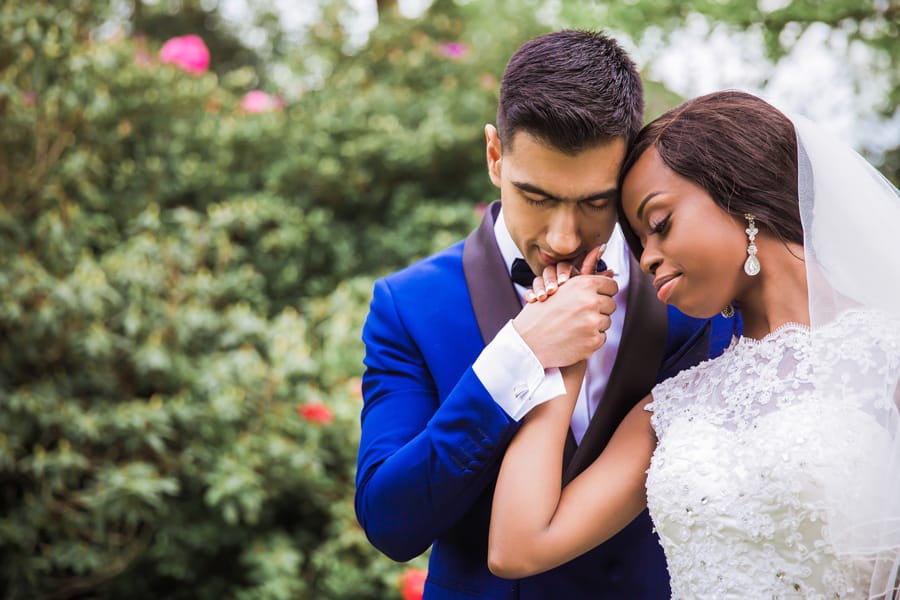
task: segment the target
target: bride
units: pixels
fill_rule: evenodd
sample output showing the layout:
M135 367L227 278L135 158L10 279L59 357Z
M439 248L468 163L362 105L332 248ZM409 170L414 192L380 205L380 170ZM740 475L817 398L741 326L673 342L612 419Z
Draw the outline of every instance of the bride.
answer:
M494 496L488 565L498 576L517 578L544 571L578 556L613 535L647 506L666 553L674 598L900 598L900 418L900 254L895 241L900 222L900 198L896 189L853 151L828 138L805 119L790 119L757 97L740 92L719 92L690 101L646 126L631 147L622 168L620 220L643 271L653 277L659 299L696 318L740 311L744 330L723 354L661 383L631 411L596 462L566 487L561 489L563 447L584 369L583 363L564 370L567 395L538 406L527 417L505 455Z

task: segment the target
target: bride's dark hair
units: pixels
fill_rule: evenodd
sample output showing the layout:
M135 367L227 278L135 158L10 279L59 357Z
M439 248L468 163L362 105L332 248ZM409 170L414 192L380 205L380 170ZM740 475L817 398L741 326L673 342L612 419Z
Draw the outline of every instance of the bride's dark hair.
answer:
M701 96L667 112L644 127L629 148L620 172L619 187L629 171L648 148L655 148L662 160L672 171L704 188L722 209L741 218L746 213L754 214L758 227L764 228L784 241L803 244L803 237L798 198L798 164L796 135L791 121L779 111L758 97L740 91L723 91ZM623 215L620 202L620 222L632 251L639 257L643 248Z

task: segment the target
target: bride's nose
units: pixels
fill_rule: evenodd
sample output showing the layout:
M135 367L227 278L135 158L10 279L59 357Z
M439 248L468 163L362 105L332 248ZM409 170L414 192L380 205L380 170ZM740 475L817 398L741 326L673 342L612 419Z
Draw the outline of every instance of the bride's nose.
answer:
M640 259L640 266L642 271L653 276L662 262L663 258L655 243L648 241L643 249Z

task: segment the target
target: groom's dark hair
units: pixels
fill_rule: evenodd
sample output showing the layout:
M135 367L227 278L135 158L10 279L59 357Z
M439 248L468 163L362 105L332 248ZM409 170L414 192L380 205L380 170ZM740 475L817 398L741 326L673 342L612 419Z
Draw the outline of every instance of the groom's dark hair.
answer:
M608 143L617 138L630 142L641 128L643 117L643 90L640 77L633 62L615 40L599 32L563 30L538 36L522 45L511 58L503 74L497 117L497 126L503 151L511 149L515 134L524 131L565 154L575 154L587 149Z

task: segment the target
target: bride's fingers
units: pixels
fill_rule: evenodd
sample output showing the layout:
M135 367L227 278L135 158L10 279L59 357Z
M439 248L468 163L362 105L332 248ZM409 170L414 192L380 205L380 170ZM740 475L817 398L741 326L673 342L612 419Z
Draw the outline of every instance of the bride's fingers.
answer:
M561 262L556 264L556 275L558 284L561 285L570 278L578 274L577 268L574 267L571 263L565 262Z
M543 271L542 276L544 287L548 296L553 294L558 289L557 270L556 265L547 265Z
M535 277L532 286L532 291L537 300L541 301L545 300L548 296L547 290L546 290L543 277L539 276ZM555 281L554 283L554 290L555 288Z
M596 274L612 277L614 272L608 269L600 273L595 273L601 257L606 248L605 243L588 252L582 262L581 269L569 262L562 262L546 267L540 276L535 277L531 290L526 291L524 298L527 303L540 302L545 300L556 292L565 281L581 273Z
M583 261L580 272L586 274L595 274L596 268L607 246L606 243L604 243L588 252Z
M545 300L556 292L561 284L565 282L568 278L577 274L577 269L573 267L570 263L556 263L558 264L545 267L540 277L535 278L532 290L526 292L525 299L528 303Z

